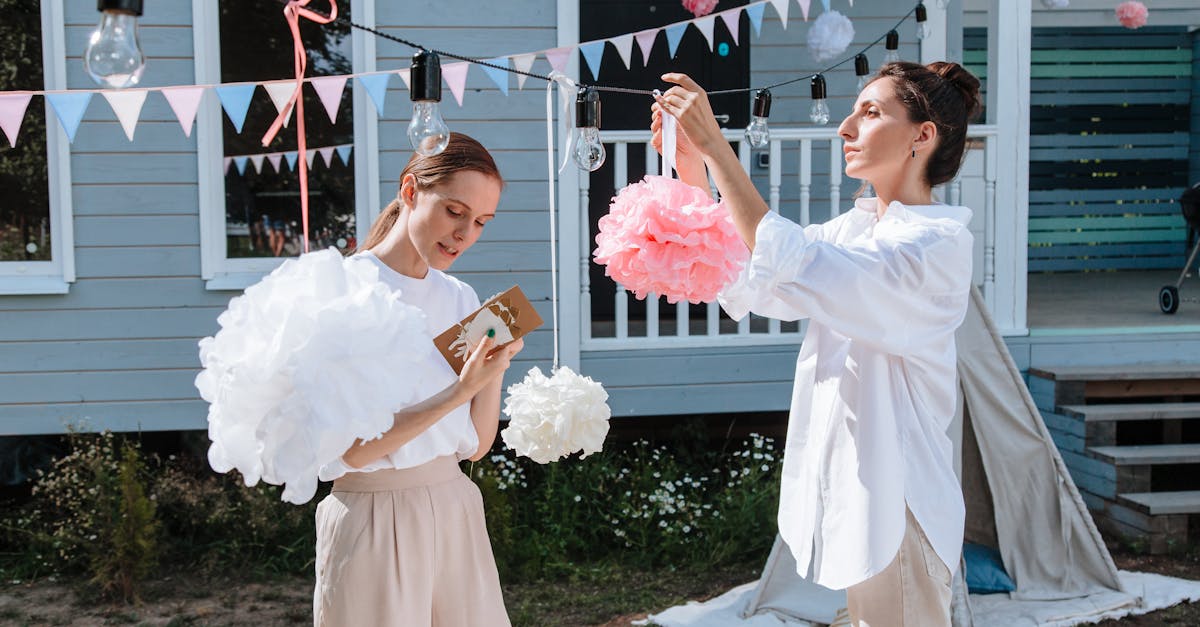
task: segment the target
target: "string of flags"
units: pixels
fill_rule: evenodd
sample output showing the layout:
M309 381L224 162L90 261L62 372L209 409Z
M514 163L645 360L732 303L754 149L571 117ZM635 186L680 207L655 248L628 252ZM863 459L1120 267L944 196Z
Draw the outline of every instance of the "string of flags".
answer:
M165 98L186 136L190 136L202 96L209 91L214 92L236 131L241 133L250 104L257 90L262 88L278 111L282 111L295 87L294 79L265 81L127 89L0 91L0 125L11 146L16 145L21 124L33 96L44 95L71 143L94 96L97 92L104 98L116 116L129 140L133 140L142 109L150 92L156 92ZM713 51L715 24L720 19L735 45L739 45L739 23L743 13L747 17L756 37L760 35L766 5L771 5L786 30L791 0L757 0L746 5L655 28L562 47L485 59L490 65L479 66L504 95L508 96L510 70L529 73L537 57L543 57L555 71L564 72L572 54L579 50L593 78L600 79L604 48L611 44L628 70L632 62L635 42L640 51L643 65L648 65L651 51L660 34L665 37L669 54L673 59L684 34L695 27ZM369 96L381 117L391 77L399 76L406 88L410 87L410 69L391 70L306 78L306 82L319 98L331 122L336 122L343 93L352 78ZM462 107L470 61L442 64L442 79ZM796 0L806 21L810 14L811 0ZM527 76L517 72L517 89L523 89ZM825 11L830 11L830 0L821 0ZM237 164L233 157L229 157L227 163Z
M229 155L224 158L224 170L227 175L232 167L240 175L244 175L247 164L251 165L256 173L262 173L265 164L279 174L287 170L295 171L299 156L298 150L239 155ZM308 168L312 168L317 161L315 157L319 156L326 167L331 167L334 163L335 155L344 165L349 166L353 144L341 144L310 149L306 149L306 159Z

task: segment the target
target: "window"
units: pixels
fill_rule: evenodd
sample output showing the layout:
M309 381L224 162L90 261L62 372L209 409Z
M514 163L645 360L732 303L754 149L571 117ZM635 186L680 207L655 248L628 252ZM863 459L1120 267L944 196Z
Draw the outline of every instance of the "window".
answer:
M199 119L199 143L203 272L211 289L241 289L276 267L282 258L300 255L304 247L298 171L299 159L295 115L266 148L261 139L277 116L277 110L264 87L255 89L240 130L223 110L215 92L206 104L206 118ZM350 81L342 92L335 122L331 122L324 106L310 83L303 90L309 169L309 250L334 246L346 253L353 250L372 213L358 201L365 177L357 175L356 161L361 158L355 131L361 126L356 118ZM197 37L197 83L255 83L294 76L293 41L279 4L221 0L195 8L197 33L207 33L207 37ZM300 33L308 54L308 77L336 76L354 73L351 27L335 22L324 26L301 18ZM338 3L341 15L350 17L350 2Z
M47 129L47 120L54 118L43 96L33 96L21 121L15 145L10 145L7 137L0 133L0 294L66 293L69 282L74 280L69 183L69 149L65 134L55 122ZM0 59L0 91L59 89L64 87L65 60L62 48L62 0L0 0L0 49L6 52Z

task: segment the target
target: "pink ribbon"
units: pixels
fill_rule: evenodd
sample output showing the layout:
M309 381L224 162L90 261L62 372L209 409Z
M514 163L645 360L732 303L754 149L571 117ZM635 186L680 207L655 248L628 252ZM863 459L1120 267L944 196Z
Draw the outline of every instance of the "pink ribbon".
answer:
M308 252L309 242L308 185L307 175L306 140L302 90L307 63L307 55L299 30L299 19L302 17L320 24L327 24L337 19L337 0L329 0L330 8L328 17L305 8L312 0L289 0L283 11L293 37L295 70L295 88L292 95L262 139L262 146L268 146L287 120L293 106L296 110L298 145L298 153L301 157L298 161L298 168L301 191L301 205L304 243L304 252Z

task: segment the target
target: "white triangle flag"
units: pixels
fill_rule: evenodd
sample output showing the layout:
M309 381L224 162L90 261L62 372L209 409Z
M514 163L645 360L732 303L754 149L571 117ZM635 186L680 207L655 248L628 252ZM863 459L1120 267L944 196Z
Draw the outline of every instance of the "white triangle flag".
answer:
M613 38L609 39L609 42L612 43L618 52L626 68L630 69L630 63L634 37L633 32Z
M716 14L711 14L694 20L694 24L705 38L709 46L711 53L714 45L714 29Z
M278 113L283 113L295 89L295 81L289 80L265 82L262 85L267 92ZM285 128L290 124L293 108L289 108L287 112L287 117L284 123Z
M147 90L124 90L116 91L104 90L100 92L109 103L116 114L129 140L132 141L142 107L146 99Z
M312 169L316 153L316 149L308 149L306 152L306 160L309 171Z
M789 5L790 0L769 0L776 10L781 21L783 28L787 29Z
M318 151L327 167L332 166L333 160L334 147L325 147L318 149Z
M266 158L272 167L276 172L281 172L280 167L281 163L282 153L276 152L274 153L267 153Z
M406 89L411 89L410 82L411 84L411 70L408 68L396 71L396 74L400 77L404 84Z
M530 72L533 64L536 58L536 53L530 53L528 54L516 55L511 58L514 69L523 72ZM528 77L523 74L517 74L518 89L522 89L525 82Z
M328 76L310 79L311 85L318 95L332 123L336 124L337 115L348 76Z
M739 45L740 27L740 16L743 9L739 8L722 11L719 15L725 23L735 45Z
M160 91L169 104L185 133L189 138L204 89L203 87L171 87Z
M252 164L256 173L261 173L263 163L265 156L264 154L256 154L249 157Z

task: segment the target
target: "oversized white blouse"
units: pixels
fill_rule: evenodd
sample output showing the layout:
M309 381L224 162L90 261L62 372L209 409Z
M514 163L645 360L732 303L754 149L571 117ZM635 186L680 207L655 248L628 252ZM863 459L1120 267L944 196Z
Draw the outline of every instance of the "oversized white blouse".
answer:
M375 263L379 268L379 279L394 290L399 290L402 301L420 308L426 314L429 337L435 337L461 320L480 306L478 296L471 286L432 267L424 278L418 279L398 273L368 250L357 255ZM425 431L390 454L358 469L351 468L340 459L322 468L319 478L324 481L332 480L349 472L368 472L381 469L416 467L440 456L455 455L461 460L475 453L480 445L470 414L470 401L455 408ZM458 377L437 349L432 349L422 366L424 370L418 397L423 400L433 396L454 382ZM411 374L397 371L394 375L398 381Z
M952 442L947 432L956 410L956 354L954 332L965 317L971 283L973 238L967 226L972 213L968 208L942 205L908 206L893 201L882 218L877 218L875 198L858 199L854 209L823 224L802 227L771 212L757 226L755 248L739 279L724 290L719 299L728 315L739 320L749 312L783 320L810 319L797 361L784 460L778 526L797 563L799 574L829 588L844 589L881 572L897 554L906 526L905 505L912 511L938 556L954 571L961 551L965 511L961 488L954 471Z

